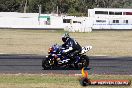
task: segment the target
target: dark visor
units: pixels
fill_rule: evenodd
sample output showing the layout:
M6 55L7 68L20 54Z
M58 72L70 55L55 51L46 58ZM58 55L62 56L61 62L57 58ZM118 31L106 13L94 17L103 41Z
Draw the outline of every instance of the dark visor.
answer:
M62 38L62 41L65 42L66 42L66 38Z

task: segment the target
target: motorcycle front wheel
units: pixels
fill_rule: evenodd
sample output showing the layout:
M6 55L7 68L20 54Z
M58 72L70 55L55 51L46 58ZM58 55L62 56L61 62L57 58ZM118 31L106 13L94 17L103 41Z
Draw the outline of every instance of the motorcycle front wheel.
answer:
M42 66L44 70L48 70L52 68L51 67L48 60L44 58L42 61Z

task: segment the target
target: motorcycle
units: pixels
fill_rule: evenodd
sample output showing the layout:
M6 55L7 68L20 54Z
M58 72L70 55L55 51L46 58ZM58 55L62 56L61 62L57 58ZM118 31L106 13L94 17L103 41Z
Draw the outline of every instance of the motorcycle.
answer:
M58 44L57 44L53 45L53 46L49 48L48 54L42 61L42 65L43 69L47 70L49 69L53 69L57 67L68 68L73 68L80 69L84 67L88 67L89 65L89 57L84 54L91 49L92 49L92 46L88 46L82 47L82 49L81 53L77 54L78 55L74 58L72 57L68 57L68 56L63 54L62 52L64 48L61 48L63 47L58 45Z

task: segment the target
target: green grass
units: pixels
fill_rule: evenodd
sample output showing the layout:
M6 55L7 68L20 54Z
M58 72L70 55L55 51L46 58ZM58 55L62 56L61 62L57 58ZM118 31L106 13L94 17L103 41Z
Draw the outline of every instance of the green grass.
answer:
M51 31L43 30L29 30L5 29L1 29L0 32L0 53L9 54L35 54L46 55L49 47L54 44L56 43L58 44L62 44L61 37L64 32L62 31L57 31L49 30ZM90 33L70 33L71 37L75 38L80 44L82 46L91 45L93 46L92 50L88 53L86 54L93 55L99 55L118 56L132 56L132 46L131 48L132 42L132 31L94 31Z
M15 83L19 84L30 83L68 83L72 82L70 83L74 82L75 84L76 80L76 77L71 77L64 75L66 76L62 76L58 75L59 76L51 75L40 75L42 74L38 75L33 75L25 74L23 75L1 75L0 78L0 80L1 78L0 83Z
M40 74L42 75L32 74L33 75L27 74L19 74L13 75L9 74L3 75L5 74L1 74L0 77L0 88L55 88L53 87L60 88L80 88L82 87L79 82L79 80L80 76L75 76L59 75L44 75ZM89 78L93 80L98 79L127 79L132 81L132 76L120 75L90 75ZM115 87L113 86L90 86L87 88L96 88L94 87L99 88L122 88L127 87L125 86L118 86L120 87L116 86ZM132 86L127 86L129 88L132 87Z

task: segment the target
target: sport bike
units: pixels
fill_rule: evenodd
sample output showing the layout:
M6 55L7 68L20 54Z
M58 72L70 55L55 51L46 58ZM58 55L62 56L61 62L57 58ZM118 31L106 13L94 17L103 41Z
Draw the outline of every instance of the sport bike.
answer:
M61 52L65 49L61 47L63 46L61 46L57 44L56 44L52 46L51 46L48 51L48 55L42 60L42 65L43 69L47 70L50 69L59 68L57 67L62 68L60 67L65 68L75 68L80 69L84 67L88 67L89 65L89 57L84 54L89 51L91 48L92 50L92 46L88 46L82 47L81 53L78 53L75 57L74 59L73 57L66 55L68 54L64 54Z

